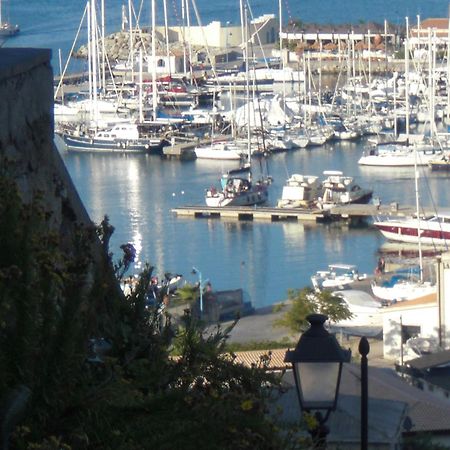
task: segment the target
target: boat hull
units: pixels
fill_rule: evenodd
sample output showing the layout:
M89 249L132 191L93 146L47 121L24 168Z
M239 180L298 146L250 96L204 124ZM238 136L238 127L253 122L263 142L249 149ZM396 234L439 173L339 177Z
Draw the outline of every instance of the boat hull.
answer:
M261 189L256 191L251 191L234 195L225 195L221 192L213 195L207 195L205 199L207 206L214 207L248 206L265 204L268 200L268 191L265 187Z
M417 221L413 222L389 221L374 222L374 226L389 240L406 243L419 243L419 225ZM431 245L446 246L450 245L450 224L447 224L439 222L432 222L420 221L420 243L426 245Z
M76 137L65 134L61 134L68 151L72 152L91 153L136 153L140 154L144 153L151 154L161 154L164 144L164 140L154 139L130 140L120 139L107 140L99 139L92 139L82 136Z
M436 293L436 286L426 283L420 283L406 280L404 281L400 281L391 286L387 286L377 285L376 283L372 283L372 289L373 295L382 300L392 301L390 302L411 300L423 297L430 294Z

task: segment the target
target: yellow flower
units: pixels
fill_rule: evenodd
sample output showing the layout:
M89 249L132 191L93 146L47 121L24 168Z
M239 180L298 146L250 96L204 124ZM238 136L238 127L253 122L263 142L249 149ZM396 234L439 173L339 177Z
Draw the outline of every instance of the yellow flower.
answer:
M252 409L253 408L253 404L252 400L248 399L249 400L244 400L241 404L241 409L244 411L248 411Z

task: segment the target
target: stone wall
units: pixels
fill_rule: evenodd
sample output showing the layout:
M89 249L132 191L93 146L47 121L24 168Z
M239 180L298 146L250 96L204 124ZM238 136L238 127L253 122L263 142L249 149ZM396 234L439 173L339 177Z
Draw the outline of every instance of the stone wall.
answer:
M43 49L26 49L4 48L0 50L0 98L2 99L0 109L0 167L3 173L14 179L17 183L24 202L28 203L36 193L41 193L45 209L52 213L52 226L63 236L76 222L90 224L90 219L75 189L59 153L53 143L54 130L53 113L53 72L50 63L52 51Z

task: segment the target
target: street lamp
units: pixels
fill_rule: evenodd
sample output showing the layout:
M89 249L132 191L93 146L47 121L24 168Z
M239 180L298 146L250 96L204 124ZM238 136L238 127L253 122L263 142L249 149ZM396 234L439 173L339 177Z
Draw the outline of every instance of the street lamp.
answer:
M203 313L203 290L202 273L195 267L193 267L192 270L192 274L194 274L198 275L199 282L200 302L200 317L202 317Z
M327 316L320 314L312 314L307 317L311 327L301 336L297 345L293 351L287 350L284 361L292 364L300 406L302 411L308 412L315 411L315 416L319 425L313 429L309 430L318 448L325 448L326 437L329 429L324 425L329 416L330 412L336 409L343 362L350 362L351 351L342 349L334 336L328 333L324 326Z

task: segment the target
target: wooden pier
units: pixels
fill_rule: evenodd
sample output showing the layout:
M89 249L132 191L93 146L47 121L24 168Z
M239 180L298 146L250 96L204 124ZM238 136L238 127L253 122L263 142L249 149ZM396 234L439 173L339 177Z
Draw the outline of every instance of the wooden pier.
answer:
M284 221L299 221L322 222L342 220L356 222L363 221L369 217L382 216L407 216L415 213L415 208L411 206L401 206L395 202L388 205L360 204L354 204L337 206L327 211L316 208L285 208L252 206L254 207L222 207L194 206L184 206L172 209L172 212L179 216L198 218L225 218L245 221L255 221L257 220L275 222Z

